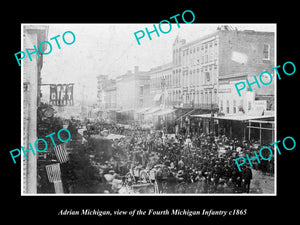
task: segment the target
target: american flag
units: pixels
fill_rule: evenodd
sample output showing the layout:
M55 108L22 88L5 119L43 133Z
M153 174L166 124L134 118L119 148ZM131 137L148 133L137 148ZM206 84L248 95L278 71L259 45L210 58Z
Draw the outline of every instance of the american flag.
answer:
M51 183L55 183L61 181L61 174L60 167L59 163L54 164L48 165L45 166L49 182Z
M55 147L54 146L54 151L57 158L60 163L63 163L68 161L69 159L66 147L66 143L58 145Z
M55 193L64 193L63 190L63 188L62 181L56 181L58 182L54 182Z

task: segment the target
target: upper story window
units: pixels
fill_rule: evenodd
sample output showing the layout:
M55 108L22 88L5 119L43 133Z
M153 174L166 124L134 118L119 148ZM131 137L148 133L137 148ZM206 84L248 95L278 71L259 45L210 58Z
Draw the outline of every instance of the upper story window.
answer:
M205 72L205 78L207 83L211 82L210 81L210 73L209 72Z
M263 47L263 60L270 60L270 45L268 44L264 44Z

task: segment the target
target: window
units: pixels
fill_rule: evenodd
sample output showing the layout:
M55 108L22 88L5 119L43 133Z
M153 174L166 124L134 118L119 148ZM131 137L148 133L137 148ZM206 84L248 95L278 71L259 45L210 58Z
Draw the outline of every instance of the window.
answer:
M210 73L209 72L205 72L205 78L206 82L210 82Z
M229 114L229 100L227 100L226 104L227 102L226 107L226 113Z
M140 87L140 96L143 96L144 95L144 91L143 87Z
M223 100L220 100L220 111L223 112Z
M270 45L268 44L264 44L263 49L263 60L270 60Z
M236 100L233 100L233 113L236 113Z
M251 101L248 101L248 111L252 110L251 109Z
M214 89L214 95L213 102L216 103L217 101L217 89Z

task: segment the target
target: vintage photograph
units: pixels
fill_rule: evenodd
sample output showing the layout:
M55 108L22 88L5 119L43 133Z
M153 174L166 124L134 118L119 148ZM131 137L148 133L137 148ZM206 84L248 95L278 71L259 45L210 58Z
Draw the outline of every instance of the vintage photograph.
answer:
M166 23L161 26L148 23L128 24L21 24L22 51L15 55L17 64L21 65L22 79L22 146L21 161L22 195L159 195L240 195L244 196L259 195L276 195L276 150L273 144L276 140L276 70L272 69L277 66L276 57L276 23L220 24L180 23L180 28L171 20L171 25ZM263 146L271 147L273 158L268 150L260 151Z

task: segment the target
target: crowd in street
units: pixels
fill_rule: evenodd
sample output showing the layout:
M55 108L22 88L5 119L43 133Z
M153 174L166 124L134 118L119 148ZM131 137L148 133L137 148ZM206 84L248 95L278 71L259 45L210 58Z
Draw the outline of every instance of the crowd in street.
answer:
M205 133L190 135L185 133L173 134L167 134L160 130L143 129L137 124L130 126L124 126L116 124L98 123L89 123L86 125L87 129L86 135L95 134L106 135L111 133L125 136L114 140L113 139L112 147L123 154L115 154L110 161L105 162L107 168L109 168L109 172L122 179L123 184L135 185L145 183L155 183L158 189L157 193L249 193L250 189L250 184L252 177L252 169L259 169L265 172L272 173L274 163L272 160L263 162L259 164L253 161L253 167L251 168L245 164L240 172L233 160L240 156L251 155L253 151L260 147L256 142L242 141L224 136L217 136Z

